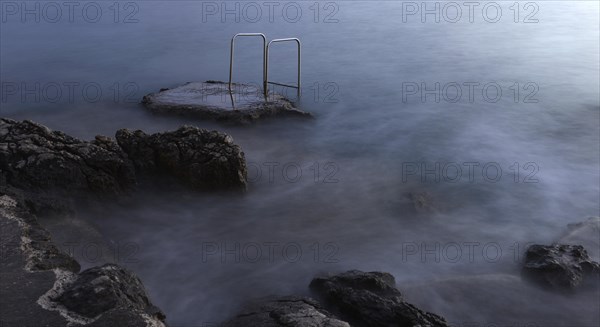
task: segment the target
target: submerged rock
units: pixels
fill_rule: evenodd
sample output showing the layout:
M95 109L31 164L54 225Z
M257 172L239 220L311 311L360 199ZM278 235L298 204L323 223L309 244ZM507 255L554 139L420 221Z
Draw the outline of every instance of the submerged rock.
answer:
M133 167L127 157L113 141L104 137L98 137L92 142L81 141L58 131L53 131L42 125L29 121L18 122L10 119L0 118L0 181L14 187L33 192L44 190L66 190L70 192L89 191L106 194L120 194L130 189L135 183L135 177Z
M562 290L571 290L578 287L584 282L584 278L588 278L593 283L598 283L600 276L600 264L591 260L583 246L579 245L572 245L556 244L547 246L535 244L529 247L526 252L523 272L525 276L545 286Z
M196 189L203 190L213 190L224 189L245 190L247 173L244 153L238 145L234 144L232 138L226 134L215 131L210 131L190 126L185 126L173 132L158 133L149 135L141 131L119 130L116 134L117 141L132 161L137 171L142 174L164 174L177 177L180 181Z
M338 275L327 277L318 277L312 280L310 287L324 302L333 312L339 312L342 318L348 321L354 326L448 326L443 317L423 311L403 300L402 295L399 290L395 288L395 279L391 274L382 272L364 272L353 270Z
M107 264L100 267L94 267L79 273L73 282L65 286L63 292L54 298L52 300L62 305L69 310L86 318L95 318L102 314L115 310L124 309L142 314L146 314L157 317L160 320L164 320L165 316L159 309L152 305L139 278L132 273L114 264Z
M597 312L600 307L600 299L597 292L581 292L568 297L558 292L550 292L533 284L514 274L475 274L469 273L411 283L402 287L402 293L408 298L424 310L443 313L450 326L457 327L515 327L570 326L600 326L600 317Z
M410 201L415 212L420 213L431 213L437 211L433 204L434 202L432 196L427 192L411 192L406 194L406 196Z
M266 100L259 87L243 84L233 84L231 94L227 83L215 81L191 82L172 89L162 89L156 93L149 94L143 97L142 104L149 110L154 113L181 115L201 119L214 120L232 123L249 123L263 118L279 116L311 118L311 114L299 110L286 98L278 94L270 94Z
M289 296L280 298L270 298L248 305L242 312L232 319L224 323L222 327L244 327L253 326L276 327L350 327L349 324L336 318L324 309L313 299L302 297Z

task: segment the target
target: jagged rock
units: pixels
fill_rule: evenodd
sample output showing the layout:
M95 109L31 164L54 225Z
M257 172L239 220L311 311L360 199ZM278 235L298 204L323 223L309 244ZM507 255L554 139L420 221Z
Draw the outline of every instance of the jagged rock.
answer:
M242 312L232 319L224 323L222 327L244 327L251 326L276 327L351 327L348 323L337 319L324 309L314 300L310 298L289 296L280 298L270 298L248 305Z
M565 327L576 326L600 326L600 317L597 312L600 307L600 298L597 292L580 292L571 296L566 296L559 292L551 292L527 281L517 274L505 273L479 274L474 271L468 274L458 274L446 277L425 280L403 286L402 293L408 298L424 310L443 313L450 326L457 327L524 327L561 326Z
M596 261L600 261L600 217L589 217L585 221L568 225L568 231L561 236L557 243L562 244L575 244L582 245L586 250L591 258Z
M173 132L168 132L149 135L140 130L132 131L125 129L120 130L115 134L118 143L133 162L136 170L142 174L159 173L175 176L182 182L200 190L211 190L226 189L245 190L247 173L244 153L239 146L234 144L232 138L226 134L215 131L210 131L190 126L184 126Z
M132 273L114 264L107 264L100 267L94 267L79 273L77 277L72 284L66 286L64 292L52 300L62 305L71 311L88 318L94 318L109 311L117 309L127 309L136 311L158 317L161 321L165 318L164 314L157 308L152 305L139 278Z
M126 156L114 142L104 137L97 137L95 141L89 142L82 141L58 131L52 131L46 127L30 121L18 122L10 119L0 118L0 181L6 184L32 192L47 190L65 190L72 193L80 191L91 191L104 194L120 194L129 189L135 184L135 177L133 167Z
M156 93L149 94L143 97L142 104L149 110L154 113L181 115L199 119L216 120L230 123L243 124L269 117L285 116L311 118L311 114L296 109L292 103L282 95L271 93L266 101L260 89L256 86L236 83L232 85L231 94L227 83L216 81L208 81L206 82L190 82L172 89L162 89ZM232 97L234 106L232 106Z
M0 326L64 326L81 323L91 327L108 327L117 326L140 327L164 327L164 315L151 304L138 278L116 265L111 265L89 269L79 274L80 265L71 257L58 249L51 239L49 234L38 222L36 217L16 198L4 194L0 198L0 269L2 273L0 280L0 290L3 295L0 299ZM57 303L51 299L59 299Z
M339 312L342 319L346 320L354 326L428 326L435 327L448 326L443 317L423 311L403 300L402 296L399 290L395 288L395 279L391 274L382 272L364 272L354 270L328 277L316 277L310 284L311 290L324 300L325 306L335 313Z
M165 175L174 176L184 183L201 190L246 189L246 165L244 155L239 146L235 145L231 137L223 133L184 126L176 131L148 135L140 131L121 130L117 132L118 144L108 137L98 136L91 142L82 141L30 121L19 122L2 118L0 124L0 192L21 196L39 210L68 207L55 192L59 192L77 195L84 191L91 191L97 194L120 195L134 188L137 181L136 172L151 178L155 175ZM53 198L44 198L43 192L55 194Z
M20 227L18 233L16 230L14 235L17 239L13 240L12 246L18 247L27 258L25 268L30 271L40 271L49 270L57 268L73 272L77 272L81 269L79 263L69 256L61 251L52 243L50 235L39 223L36 217L27 210L17 205L19 203L14 198L3 194L0 198L0 216L16 221ZM4 250L0 253L5 254Z
M535 244L529 247L526 252L523 272L525 276L545 286L562 290L571 290L579 286L584 280L584 278L589 277L590 281L597 283L600 277L600 264L591 260L583 246L579 245L572 245L556 244L547 246Z

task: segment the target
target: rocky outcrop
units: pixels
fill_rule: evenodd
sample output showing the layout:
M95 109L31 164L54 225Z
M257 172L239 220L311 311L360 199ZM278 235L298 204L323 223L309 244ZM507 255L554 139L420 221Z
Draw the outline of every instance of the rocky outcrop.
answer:
M138 327L162 327L165 316L151 304L140 281L134 274L114 265L91 268L79 274L80 265L72 258L58 249L52 241L49 234L39 224L36 217L14 198L3 194L0 198L0 234L2 241L0 245L0 267L2 274L0 281L0 325L8 327L27 326L50 326L85 325L91 327L125 326Z
M165 174L174 176L182 182L196 189L203 190L215 190L224 189L245 190L247 172L244 154L239 146L234 144L232 138L226 134L215 131L210 131L190 126L185 126L173 132L160 133L149 135L141 131L119 130L116 135L117 142L127 154L140 174Z
M523 274L530 279L544 286L561 290L571 290L577 288L587 279L597 287L600 276L600 264L591 260L583 246L579 245L573 245L555 244L550 246L542 245L533 245L528 248L526 252L523 270Z
M209 81L205 82L190 82L172 89L162 89L156 93L149 94L143 97L142 104L149 110L154 113L178 115L199 119L212 120L236 124L245 124L269 117L289 117L312 118L311 114L296 109L290 101L281 95L272 93L265 99L261 90L255 86L235 83L230 91L227 83L216 81Z
M275 327L350 327L349 324L336 318L324 309L314 300L309 298L289 296L280 298L270 298L250 304L240 313L235 317L221 325L224 327L243 327L252 326Z
M152 305L139 278L132 273L114 264L107 264L103 266L91 268L80 273L76 277L72 282L65 286L62 293L51 299L69 310L87 318L95 318L102 314L109 313L114 310L125 309L131 310L142 314L144 313L158 318L163 321L165 316L159 309Z
M135 183L135 177L133 167L127 157L115 142L105 137L98 137L92 142L81 141L58 131L51 131L46 127L30 121L18 121L0 118L0 180L3 185L7 185L32 192L49 190L58 191L65 190L72 193L83 191L90 191L103 194L121 194L133 187Z
M349 322L354 326L444 326L448 326L443 317L423 311L403 300L402 295L399 290L395 288L395 279L391 274L380 272L364 272L354 270L328 277L318 277L312 280L310 287L313 292L323 299L325 306L335 313L339 312L341 318Z
M581 222L570 224L567 226L567 230L556 243L563 244L575 244L582 245L586 250L591 258L596 261L600 261L600 217L590 217Z
M39 206L46 201L39 195L45 192L54 194L54 202L49 200L46 207L56 205L58 194L77 195L91 192L97 195L121 195L133 189L141 177L152 179L158 175L171 176L197 190L245 190L247 173L244 155L239 146L234 144L231 137L223 133L185 126L175 131L148 135L141 131L119 130L116 135L118 143L107 137L98 136L91 142L82 141L30 121L19 122L2 118L0 124L0 191L15 195L21 193L35 206Z

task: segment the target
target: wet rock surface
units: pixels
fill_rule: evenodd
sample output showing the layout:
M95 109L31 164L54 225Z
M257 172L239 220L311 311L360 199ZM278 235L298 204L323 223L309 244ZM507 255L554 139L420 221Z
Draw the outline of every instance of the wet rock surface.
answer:
M597 312L600 307L600 298L598 292L578 292L567 297L560 292L550 291L512 273L472 274L468 275L462 274L407 285L401 289L404 296L423 310L442 313L450 326L457 327L474 327L561 326L600 326L600 317Z
M590 259L585 249L580 245L573 245L555 244L553 245L533 245L528 248L526 252L523 273L526 277L544 286L555 289L562 290L572 290L587 282L591 285L597 287L600 279L600 264Z
M600 262L600 217L590 217L581 222L570 224L567 226L567 230L556 243L563 244L573 244L582 245L586 250L591 258L595 261Z
M138 172L142 174L165 174L175 176L179 181L199 190L213 190L226 189L245 190L247 173L245 157L240 147L234 144L232 138L226 134L215 131L210 131L190 126L185 126L173 132L160 133L149 135L141 131L119 130L116 135L117 142L127 154L132 161Z
M289 296L290 297L272 298L266 299L250 304L240 313L235 317L221 325L224 327L241 327L254 326L279 327L350 327L349 324L336 318L324 309L314 300L309 298Z
M281 95L277 94L270 94L266 99L258 87L251 85L233 83L231 94L227 83L216 81L208 81L206 82L190 82L178 87L170 89L162 89L156 93L149 94L143 97L142 104L149 110L154 113L178 115L199 119L212 120L236 124L245 124L271 117L289 117L312 118L311 114L301 111L294 107L293 103Z
M240 147L234 144L231 137L223 133L185 126L175 131L148 135L141 131L119 130L116 135L118 143L108 137L98 136L91 142L82 141L57 131L53 131L42 125L28 121L19 122L2 118L0 124L0 190L15 195L19 194L28 199L32 206L51 207L65 207L57 195L76 195L88 192L98 195L122 195L134 189L140 176L152 180L156 175L173 176L181 182L199 190L246 190L246 161ZM42 197L44 192L54 194L48 201Z
M126 309L155 316L161 320L165 318L164 314L157 308L152 305L139 278L132 273L115 264L107 264L103 266L91 268L78 274L76 278L73 282L66 286L63 292L52 300L62 305L71 311L88 318L94 318L111 310Z
M139 279L134 275L115 265L96 267L77 274L80 268L79 263L66 254L60 251L52 241L49 234L37 223L37 218L21 203L9 195L0 195L0 202L0 255L0 267L2 274L0 281L0 323L3 327L44 326L51 327L73 325L84 325L93 327L116 326L149 327L163 327L164 315L151 304Z
M335 313L339 313L341 318L351 323L352 326L448 326L444 318L432 313L426 312L403 300L402 295L395 285L395 279L391 274L382 272L365 272L354 270L332 276L314 278L310 284L310 289L323 300L326 308Z
M58 131L53 131L42 125L29 121L18 122L13 120L0 118L0 180L3 184L30 191L57 190L66 190L70 192L89 191L105 194L121 194L132 188L136 182L133 167L124 152L110 138L98 137L92 142L81 141Z

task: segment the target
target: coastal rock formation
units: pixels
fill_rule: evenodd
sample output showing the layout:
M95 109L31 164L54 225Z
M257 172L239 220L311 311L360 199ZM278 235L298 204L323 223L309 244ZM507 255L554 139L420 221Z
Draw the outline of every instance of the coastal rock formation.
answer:
M39 206L45 200L39 195L44 192L53 193L55 198L48 201L50 207L60 201L57 193L72 195L85 194L86 191L99 195L121 195L133 189L137 183L139 175L150 178L160 175L172 176L195 189L202 190L245 190L247 173L244 155L239 146L234 144L231 137L223 133L185 126L175 131L148 135L141 131L119 130L116 135L118 143L107 137L98 136L91 142L82 141L58 131L53 131L42 125L29 121L20 122L2 118L0 124L0 191L6 192L10 188L11 194L26 193L26 198L35 197L31 202L33 206Z
M92 142L81 141L58 131L52 131L42 125L29 121L18 122L13 120L0 118L0 180L3 185L7 185L33 192L47 190L76 192L81 191L89 191L105 194L120 194L132 188L135 183L135 177L133 167L127 157L115 143L106 137L98 137Z
M581 222L567 225L567 230L556 243L563 244L575 244L582 245L586 250L591 258L596 261L600 261L600 217L590 217Z
M49 326L84 325L92 327L125 326L132 327L164 327L164 314L151 304L140 280L133 274L116 265L93 267L80 273L80 263L60 250L52 241L50 235L38 222L35 213L64 215L72 211L69 199L82 195L121 195L133 190L141 176L152 179L161 175L173 176L197 189L207 190L246 189L246 167L243 151L225 134L187 126L173 132L148 135L140 131L132 132L125 130L118 131L119 143L100 135L90 142L86 142L30 121L17 121L1 118L0 123L0 220L2 241L0 245L1 266L3 275L0 286L3 296L0 302L0 326L37 326L42 321Z
M311 118L311 114L296 109L290 101L281 95L272 93L265 99L262 91L257 86L234 83L230 91L227 83L216 81L209 81L205 82L190 82L172 89L162 89L156 93L149 94L143 97L142 104L153 113L170 114L185 116L199 119L214 120L237 124L245 124L268 117L298 117Z
M472 274L461 274L413 283L408 283L402 289L403 295L425 311L443 313L448 325L455 327L510 327L572 326L600 326L600 317L597 312L600 307L600 298L597 292L578 292L567 297L561 292L550 292L510 271L510 273ZM535 324L527 323L532 321L535 316Z
M241 313L221 326L225 327L242 327L253 326L276 327L350 327L349 324L336 318L326 311L314 300L309 298L289 296L288 297L263 299L265 300L248 305Z
M159 309L152 305L139 278L132 273L114 264L107 264L100 267L94 267L79 273L73 281L64 287L63 292L52 299L54 301L62 305L69 310L87 318L93 318L113 310L126 309L141 313L145 313L163 320L165 316Z
M164 174L174 176L182 182L196 189L203 190L215 190L224 189L245 190L247 172L244 154L239 146L234 144L232 138L226 134L215 131L210 131L190 126L185 126L173 132L158 133L149 135L139 130L135 131L125 129L117 131L116 138L118 143L132 161L138 173L145 174Z
M423 311L403 300L402 295L399 290L395 288L395 279L391 274L382 272L364 272L353 270L333 276L314 278L310 284L311 290L324 300L325 306L335 313L340 312L341 318L349 322L354 326L367 326L371 327L380 326L448 326L443 317Z
M579 245L572 245L556 244L547 246L535 244L529 247L526 252L525 260L523 271L525 276L545 286L561 290L571 290L576 288L584 282L584 279L588 279L597 286L600 276L600 264L591 260L583 246Z
M0 201L0 234L2 241L0 245L0 267L2 274L0 281L0 325L9 327L26 326L52 326L83 325L94 327L124 326L139 327L163 327L164 315L151 304L138 278L134 275L115 265L91 268L77 275L80 265L68 255L60 251L52 241L49 235L39 224L36 217L29 212L19 201L9 195L1 195Z

